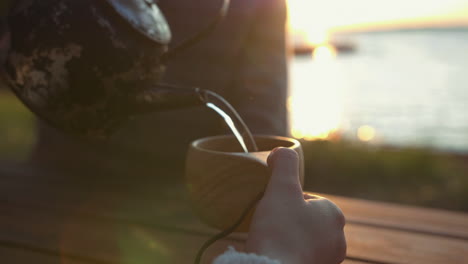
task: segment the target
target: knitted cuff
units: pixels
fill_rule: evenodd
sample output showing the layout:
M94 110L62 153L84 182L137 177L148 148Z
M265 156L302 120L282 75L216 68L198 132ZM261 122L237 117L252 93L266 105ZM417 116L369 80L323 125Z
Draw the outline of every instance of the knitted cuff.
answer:
M212 264L281 264L281 262L280 261L271 259L265 256L261 256L251 253L245 253L237 252L231 245L226 252L219 256L214 260Z

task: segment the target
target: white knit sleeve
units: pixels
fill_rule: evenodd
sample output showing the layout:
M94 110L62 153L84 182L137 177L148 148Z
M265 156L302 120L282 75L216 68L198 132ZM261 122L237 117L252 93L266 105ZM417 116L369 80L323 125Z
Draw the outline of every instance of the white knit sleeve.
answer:
M281 262L280 261L271 259L265 256L261 256L251 253L245 253L237 252L233 247L229 247L227 251L215 259L212 264L281 264Z

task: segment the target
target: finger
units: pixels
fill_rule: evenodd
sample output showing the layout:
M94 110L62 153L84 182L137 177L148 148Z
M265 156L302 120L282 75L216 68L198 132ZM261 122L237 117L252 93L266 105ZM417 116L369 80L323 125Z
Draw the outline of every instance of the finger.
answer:
M293 150L286 148L276 148L270 155L267 160L269 168L271 169L271 177L266 190L266 195L285 196L289 197L302 198L303 196L302 190L299 177L299 161L298 154Z

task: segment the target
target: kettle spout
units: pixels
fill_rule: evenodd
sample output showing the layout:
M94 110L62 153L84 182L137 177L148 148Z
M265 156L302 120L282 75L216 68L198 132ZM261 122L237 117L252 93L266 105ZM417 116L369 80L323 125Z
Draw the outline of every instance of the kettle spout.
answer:
M132 108L131 107L133 114L141 114L164 110L187 107L190 107L204 104L205 102L204 98L205 90L194 87L183 87L165 84L158 84L151 88L143 90L136 95L134 104Z

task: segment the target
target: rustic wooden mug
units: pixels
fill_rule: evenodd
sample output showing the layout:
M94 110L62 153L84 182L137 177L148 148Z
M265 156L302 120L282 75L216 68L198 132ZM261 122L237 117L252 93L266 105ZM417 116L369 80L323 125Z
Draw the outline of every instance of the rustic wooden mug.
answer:
M223 230L233 225L242 215L249 206L264 190L271 175L267 165L267 157L275 147L284 147L292 149L298 153L300 160L300 180L303 185L303 154L301 146L297 140L284 137L259 135L254 137L260 151L247 153L243 152L240 145L233 136L216 136L199 139L191 143L188 152L186 163L186 181L194 209L204 223L212 227ZM236 230L238 232L248 232L255 206Z

